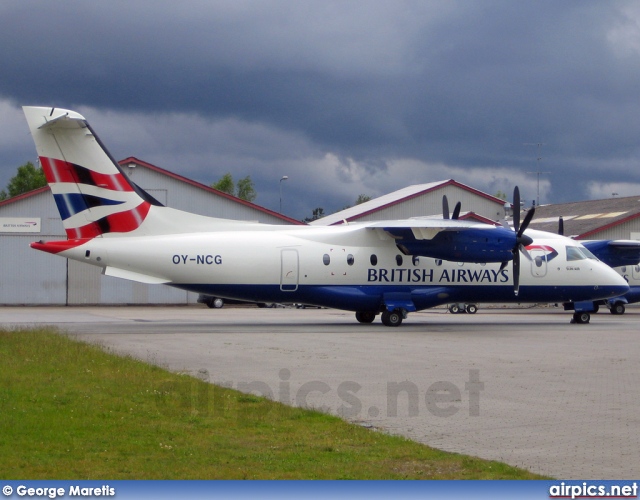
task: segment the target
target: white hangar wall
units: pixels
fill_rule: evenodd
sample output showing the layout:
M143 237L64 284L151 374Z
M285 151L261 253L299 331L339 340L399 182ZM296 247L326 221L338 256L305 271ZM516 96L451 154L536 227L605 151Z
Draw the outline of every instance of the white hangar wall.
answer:
M618 239L627 240L640 240L640 218L634 218L633 220L610 227L602 230L585 239L593 239L614 240Z
M17 233L0 232L2 268L0 286L0 305L84 305L107 304L182 304L195 303L197 295L166 286L147 285L101 275L101 268L67 260L57 256L31 249L29 245L34 241L65 240L66 235L51 193L46 190L0 208L0 218L41 219L41 232Z
M189 304L197 302L197 294L162 285L149 285L101 275L101 268L61 258L57 256L31 249L29 243L40 240L49 241L66 239L66 234L51 192L48 188L43 188L0 203L0 221L10 219L40 222L33 230L22 229L20 233L9 227L0 227L0 305L86 305L159 304ZM295 222L253 204L242 203L218 194L197 183L137 160L136 167L123 166L123 170L137 184L165 205L175 208L209 216L276 224L285 224Z
M0 236L1 257L0 304L13 305L31 304L35 305L50 304L62 305L66 303L67 283L67 268L66 259L57 258L57 263L54 256L31 249L29 245L32 241L67 239L52 196L48 189L41 189L37 194L17 200L0 207L0 219L13 218L29 221L36 220L40 222L39 230L35 232L7 232L3 227Z

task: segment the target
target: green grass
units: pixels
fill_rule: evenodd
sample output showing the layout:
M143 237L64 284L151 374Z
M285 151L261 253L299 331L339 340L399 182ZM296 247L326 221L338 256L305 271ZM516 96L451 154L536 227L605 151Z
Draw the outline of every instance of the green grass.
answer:
M504 464L436 450L408 440L346 423L338 418L317 412L289 407L258 397L219 387L126 357L113 355L98 347L76 341L52 329L18 330L0 330L0 469L3 479L412 479L492 478L521 479L540 477Z

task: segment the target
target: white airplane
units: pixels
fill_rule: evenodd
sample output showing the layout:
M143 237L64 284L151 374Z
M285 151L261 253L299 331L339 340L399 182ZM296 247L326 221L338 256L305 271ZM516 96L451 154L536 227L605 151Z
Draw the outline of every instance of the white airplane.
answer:
M612 268L625 279L629 286L629 291L622 296L602 300L563 304L565 309L580 312L598 312L601 306L606 306L613 315L621 315L625 313L626 305L640 302L640 241L634 240L584 240L580 242L598 259ZM564 236L564 220L561 216L558 221L558 229L557 234Z
M632 240L593 240L582 242L597 258L611 267L626 280L630 288L628 292L621 296L593 302L591 310L586 306L584 310L598 311L600 305L606 306L612 314L619 315L624 314L627 304L640 303L640 241Z
M421 218L324 227L267 225L206 217L165 207L127 178L83 116L73 111L55 108L23 107L45 173L67 233L68 240L31 243L32 248L101 267L105 275L153 284L164 284L202 294L258 302L300 303L354 311L359 322L371 323L379 313L386 326L400 326L407 313L453 302L565 302L601 300L625 294L629 287L622 277L597 259L579 243L561 236L535 231L524 233L534 213L530 210L522 224L514 219L514 229L454 219ZM520 272L521 251L531 264L531 272ZM576 313L578 322L589 322L589 314Z

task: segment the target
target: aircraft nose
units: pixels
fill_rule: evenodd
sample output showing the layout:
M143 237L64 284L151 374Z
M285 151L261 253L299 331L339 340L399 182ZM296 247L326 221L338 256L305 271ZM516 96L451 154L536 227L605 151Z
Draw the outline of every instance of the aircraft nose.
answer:
M608 288L611 292L612 297L620 296L625 294L630 290L629 285L627 281L620 275L610 267L602 264L606 269L609 280L609 284Z

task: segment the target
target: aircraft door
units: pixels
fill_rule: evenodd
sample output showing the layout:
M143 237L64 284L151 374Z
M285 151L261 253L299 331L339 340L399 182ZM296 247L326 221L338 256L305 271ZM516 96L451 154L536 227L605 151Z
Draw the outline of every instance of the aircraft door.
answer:
M298 251L295 249L281 249L281 274L280 291L296 291L298 287L299 265Z
M546 250L542 249L532 249L528 252L531 258L531 272L534 277L542 277L546 276L547 272L547 254Z

